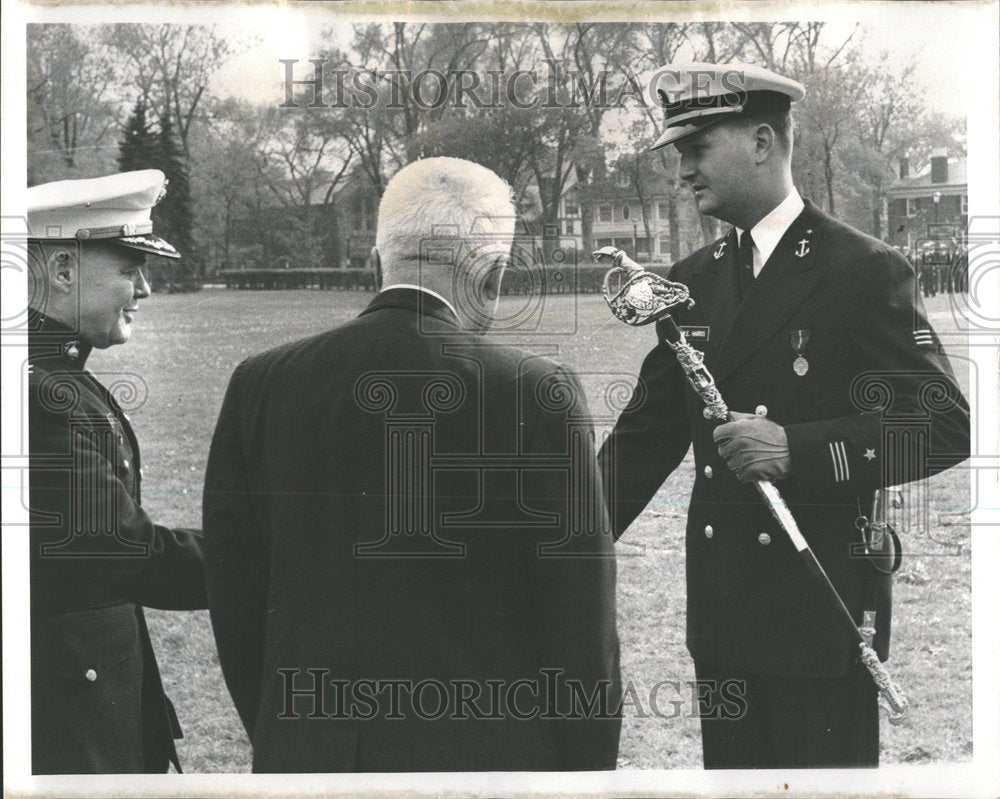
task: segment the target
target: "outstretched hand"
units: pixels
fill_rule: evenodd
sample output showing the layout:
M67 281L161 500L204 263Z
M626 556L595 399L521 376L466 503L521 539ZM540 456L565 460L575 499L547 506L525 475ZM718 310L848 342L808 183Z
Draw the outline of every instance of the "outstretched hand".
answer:
M713 434L720 455L741 482L753 482L761 480L773 481L789 476L791 464L790 453L786 434L782 426L759 415L733 412L734 420L718 426Z

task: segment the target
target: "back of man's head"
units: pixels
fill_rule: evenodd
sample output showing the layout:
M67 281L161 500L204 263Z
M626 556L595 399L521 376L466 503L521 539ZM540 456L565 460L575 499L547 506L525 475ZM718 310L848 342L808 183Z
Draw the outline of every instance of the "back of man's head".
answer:
M416 161L403 168L391 179L384 192L379 208L376 242L384 278L390 280L406 277L406 282L417 282L417 276L426 277L423 271L442 266L456 267L472 253L482 256L489 252L509 252L514 230L515 216L511 186L490 170L470 161L446 157L436 157Z

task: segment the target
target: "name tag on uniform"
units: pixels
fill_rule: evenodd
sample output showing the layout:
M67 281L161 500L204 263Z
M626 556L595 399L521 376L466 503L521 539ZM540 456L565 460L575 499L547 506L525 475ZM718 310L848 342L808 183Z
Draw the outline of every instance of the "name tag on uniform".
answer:
M695 342L708 342L710 339L710 326L679 326L688 341Z

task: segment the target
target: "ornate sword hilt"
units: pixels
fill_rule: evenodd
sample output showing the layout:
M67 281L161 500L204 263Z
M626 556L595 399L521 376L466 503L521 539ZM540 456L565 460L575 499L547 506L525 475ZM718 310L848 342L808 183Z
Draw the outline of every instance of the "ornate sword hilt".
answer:
M661 318L677 305L685 304L689 307L695 305L686 286L666 279L648 271L631 259L621 250L611 247L606 247L593 252L595 259L610 258L613 266L605 275L602 288L605 299L615 316L629 325L638 326L649 324Z

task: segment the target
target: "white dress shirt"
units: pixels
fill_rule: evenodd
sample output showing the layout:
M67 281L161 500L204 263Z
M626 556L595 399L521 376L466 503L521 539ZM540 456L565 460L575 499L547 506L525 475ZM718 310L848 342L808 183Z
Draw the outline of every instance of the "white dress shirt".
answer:
M757 277L785 233L804 208L804 203L798 191L794 187L782 202L756 224L750 231L753 241L754 277ZM744 231L737 227L738 241L742 239Z
M424 292L436 298L445 304L460 322L460 318L453 304L440 294L428 288L412 284L393 284L382 288L379 292L380 294L391 289L403 288L416 290Z

